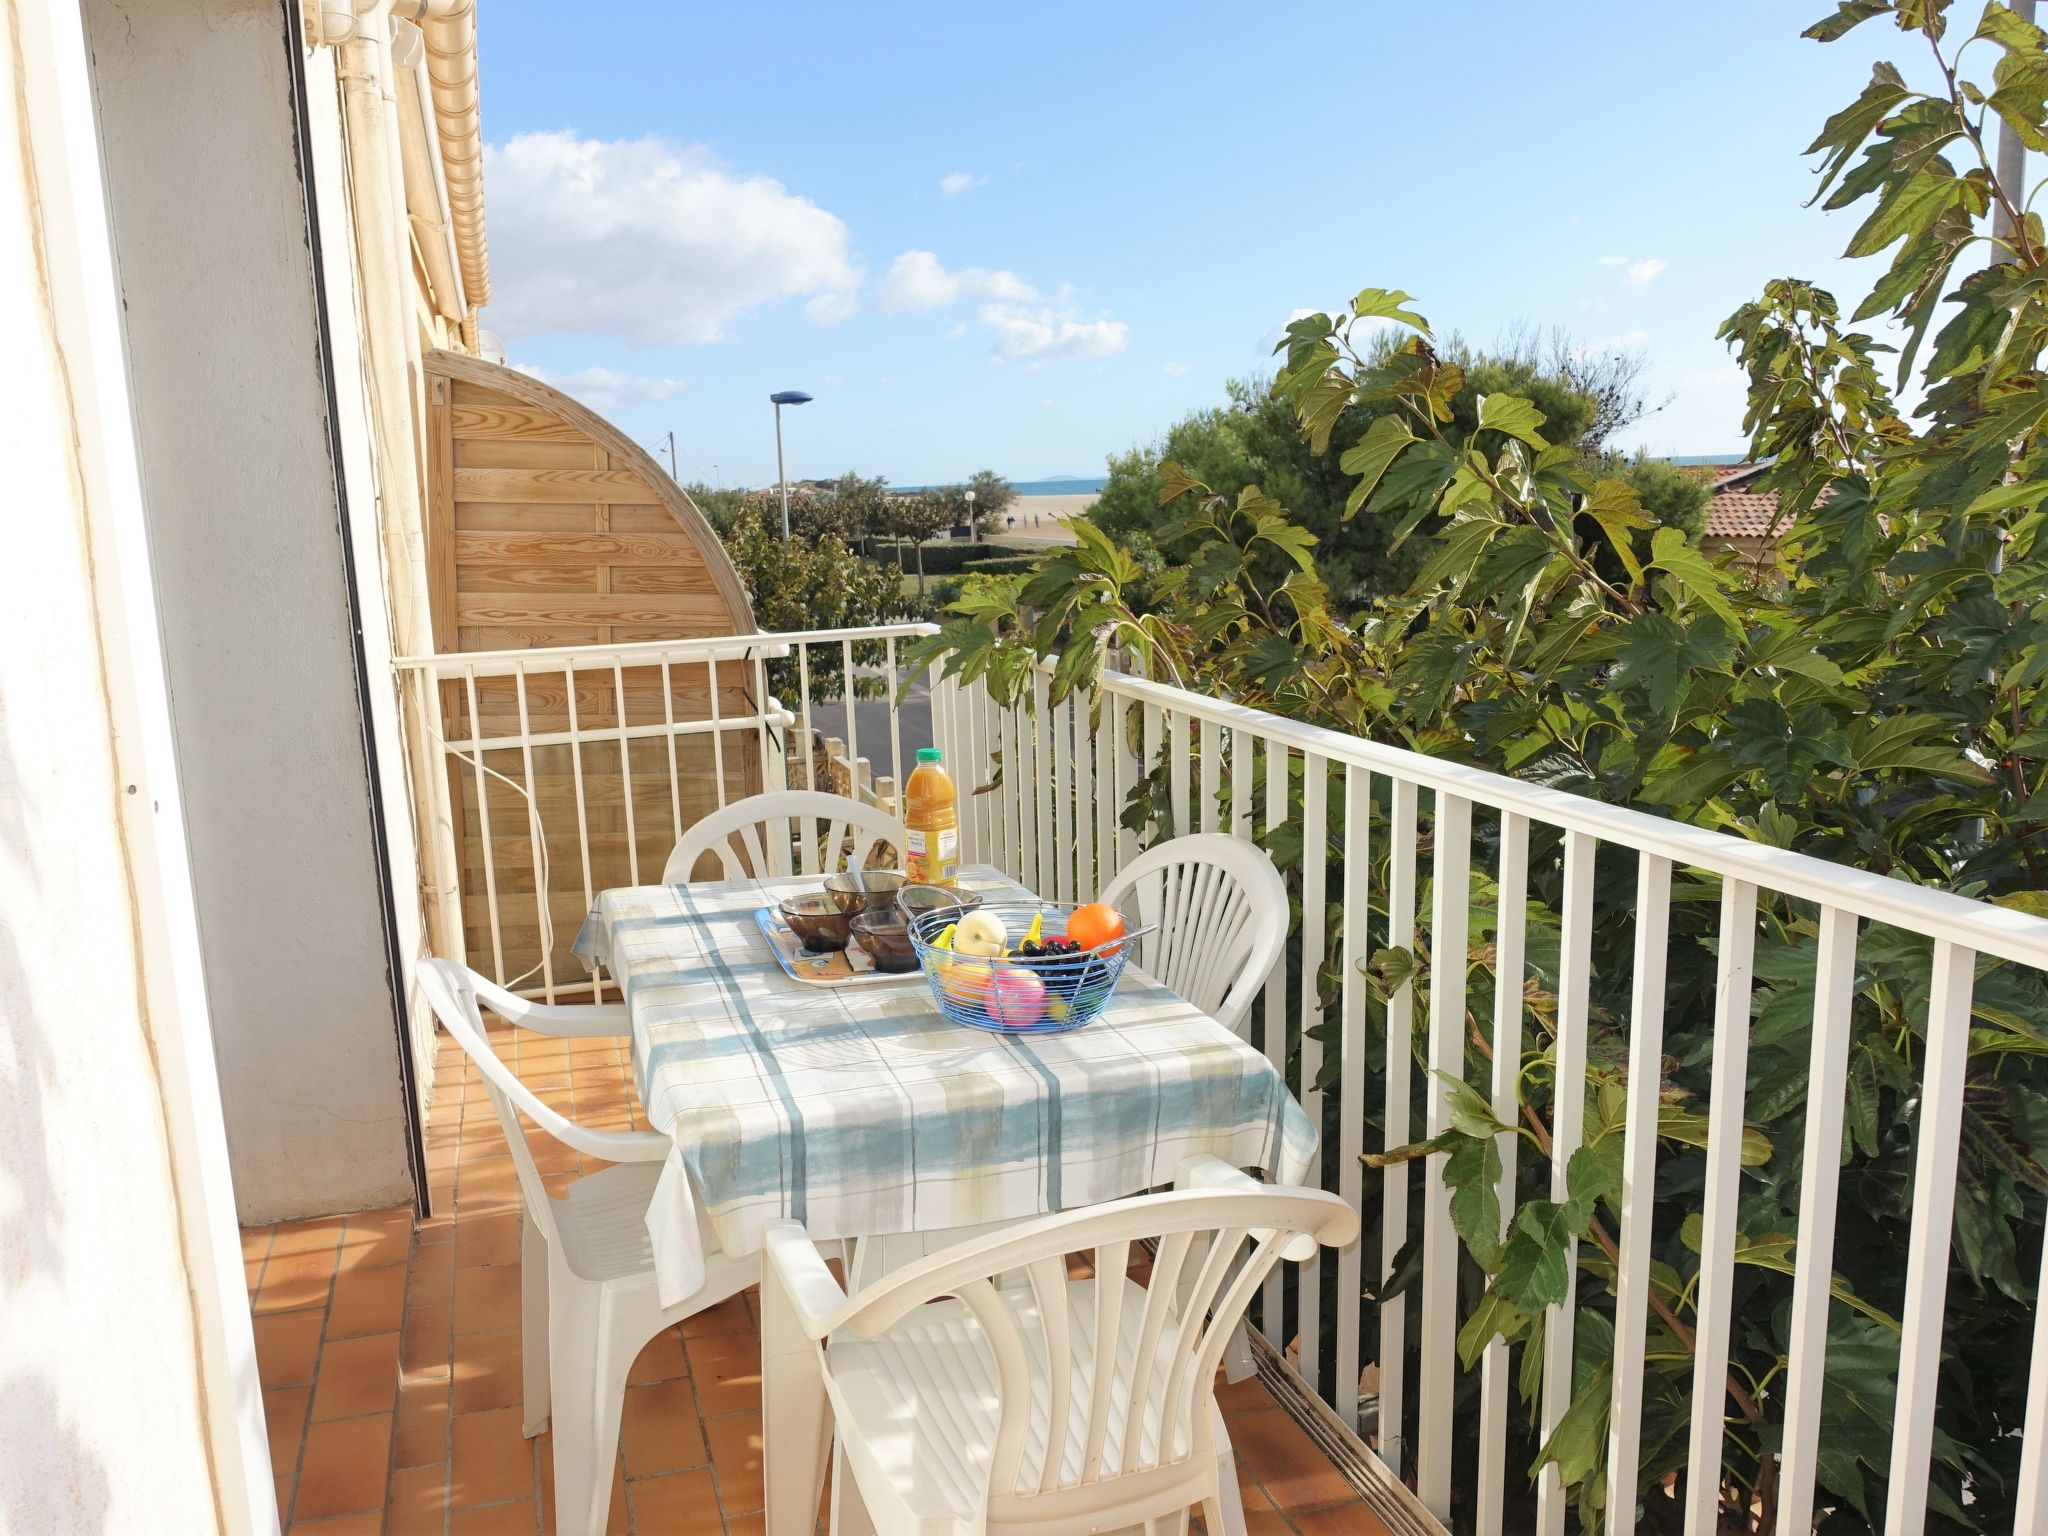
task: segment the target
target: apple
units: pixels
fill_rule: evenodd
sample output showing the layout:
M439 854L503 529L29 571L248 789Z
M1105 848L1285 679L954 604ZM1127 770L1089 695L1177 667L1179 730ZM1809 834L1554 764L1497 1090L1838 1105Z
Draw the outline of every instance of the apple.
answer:
M952 946L956 954L993 958L1002 956L1006 952L1008 935L1004 923L996 915L983 911L976 911L966 915L957 923Z
M1004 1027L1014 1029L1028 1028L1041 1022L1047 1014L1048 1002L1046 985L1037 975L1026 969L1011 966L998 969L991 983L987 1005L990 1016Z

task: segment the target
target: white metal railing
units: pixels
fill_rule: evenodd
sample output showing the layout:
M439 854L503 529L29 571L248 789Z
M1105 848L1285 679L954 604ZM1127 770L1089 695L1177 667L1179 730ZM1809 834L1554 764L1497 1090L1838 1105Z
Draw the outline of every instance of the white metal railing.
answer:
M893 799L906 754L929 742L928 714L907 713L898 701L902 650L935 630L928 624L904 623L857 629L435 655L395 663L418 698L442 770L425 789L433 839L424 862L438 914L436 945L441 953L487 968L496 981L547 997L593 985L567 953L597 891L655 879L675 841L702 816L745 794L787 787L836 788L878 804ZM863 750L861 715L870 715L869 744L891 774L879 779ZM850 677L879 695L864 703L843 698ZM814 727L823 718L839 733L827 740Z
M1387 1000L1384 1080L1368 1082L1366 960L1382 946L1464 956L1475 915L1494 923L1496 976L1525 978L1532 829L1557 838L1561 886L1551 1199L1566 1199L1565 1172L1583 1125L1599 849L1635 855L1634 931L1605 1529L1635 1529L1669 921L1674 870L1697 871L1720 882L1714 1039L1688 1462L1717 1469L1722 1458L1753 957L1760 893L1817 907L1818 952L1791 1327L1793 1353L1772 1407L1781 1435L1779 1536L1812 1529L1858 925L1878 922L1932 942L1933 964L1887 1520L1889 1533L1919 1531L1927 1500L1976 957L2048 971L2048 920L1312 726L1139 678L1107 674L1096 697L1049 703L1050 662L1036 672L1028 707L1002 707L981 685L947 680L936 691L937 735L964 781L990 786L963 801L965 856L998 864L1048 895L1071 900L1100 888L1140 845L1122 815L1141 776L1160 774L1173 831L1277 832L1299 817L1302 911L1291 959L1267 984L1258 1042L1319 1125L1329 1084L1340 1116L1321 1176L1363 1213L1369 1200L1364 1138L1367 1095L1381 1092L1389 1148L1447 1127L1448 1091L1413 1082L1414 980L1403 981ZM1378 1173L1383 1251L1335 1256L1338 1317L1324 1345L1322 1257L1292 1284L1298 1374L1352 1425L1375 1406L1379 1456L1444 1520L1452 1509L1459 1252L1439 1158ZM1477 1465L1459 1467L1461 1503L1482 1536L1503 1530L1511 1350L1496 1338L1481 1358ZM2048 1317L2034 1336L2018 1530L2048 1532ZM1424 1061L1433 1073L1465 1074L1466 966L1431 967ZM1520 984L1495 987L1490 1091L1496 1119L1515 1124L1526 1009ZM1570 1295L1545 1316L1538 1431L1547 1437L1572 1401L1577 1265ZM1387 1272L1415 1228L1408 1202L1421 1178L1419 1334L1404 1294L1380 1302L1368 1344L1364 1265ZM1487 818L1497 852L1493 901L1472 912L1474 811ZM1719 1488L1713 1474L1687 1479L1686 1536L1714 1536ZM1537 1530L1562 1536L1567 1510L1554 1466L1537 1484ZM1277 1350L1289 1346L1281 1281L1262 1298L1262 1328ZM1426 928L1417 919L1423 797L1428 796L1431 906ZM1501 1137L1503 1215L1516 1200L1515 1136ZM1327 1033L1320 975L1337 970L1336 1032ZM1342 892L1326 890L1331 832L1345 853ZM1377 1364L1377 1404L1361 1404L1361 1367ZM1423 1125L1410 1123L1416 1087L1427 1086ZM1386 864L1383 889L1369 891L1377 856ZM1318 1034L1335 1041L1334 1079Z
M820 787L887 800L917 745L940 744L962 789L962 849L1057 900L1092 896L1150 839L1172 829L1299 837L1302 920L1260 1006L1254 1038L1326 1134L1320 1179L1382 1225L1381 1251L1325 1255L1265 1287L1259 1325L1278 1351L1298 1336L1297 1373L1445 1518L1455 1491L1482 1536L1504 1529L1512 1351L1496 1339L1480 1359L1476 1462L1452 1463L1459 1255L1439 1159L1367 1171L1369 1105L1384 1119L1376 1142L1394 1147L1445 1128L1446 1095L1413 1072L1418 1024L1425 1066L1457 1077L1465 1071L1466 968L1434 967L1426 1019L1418 1021L1413 978L1372 1008L1362 962L1382 947L1461 954L1479 921L1493 923L1497 976L1527 975L1530 887L1540 862L1560 887L1552 1196L1559 1199L1582 1125L1600 850L1625 850L1636 862L1608 1475L1607 1529L1631 1530L1641 1412L1667 936L1675 873L1692 870L1719 880L1713 1052L1688 1463L1721 1463L1755 930L1763 897L1789 897L1817 909L1818 951L1790 1358L1772 1409L1782 1436L1780 1536L1812 1528L1854 974L1861 923L1886 924L1934 945L1887 1529L1917 1531L1927 1496L1976 957L2048 971L2048 921L1126 676L1106 675L1096 696L1050 703L1050 663L1035 672L1028 707L1001 707L981 685L923 677L929 696L899 701L903 649L934 628L906 623L869 629L439 656L403 660L444 770L428 787L441 947L545 995L587 985L566 949L597 890L656 878L668 849L698 815L756 788ZM2025 1531L2048 1531L2048 1327L2035 1331L2019 1499ZM1493 1112L1512 1122L1527 1023L1521 991L1501 986L1489 1022ZM1546 1315L1537 1429L1547 1435L1571 1401L1576 1292ZM1414 1235L1420 1243L1419 1315L1403 1294L1362 1302ZM1714 1536L1715 1480L1688 1479L1687 1536ZM1482 825L1495 852L1492 904L1473 910L1473 848ZM1553 1471L1538 1484L1538 1531L1563 1536L1566 1503ZM1149 777L1164 800L1154 825L1125 826L1134 791ZM864 711L835 698L852 676L888 686ZM1516 1137L1502 1137L1502 1205L1514 1202ZM1331 879L1331 834L1343 852L1341 882Z

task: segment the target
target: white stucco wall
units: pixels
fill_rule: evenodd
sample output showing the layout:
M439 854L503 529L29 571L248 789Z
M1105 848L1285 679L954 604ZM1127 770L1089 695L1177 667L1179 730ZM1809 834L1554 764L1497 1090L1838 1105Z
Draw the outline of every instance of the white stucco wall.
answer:
M0 6L0 406L6 418L5 558L0 558L0 1531L275 1531L277 1525L211 1050L132 443L83 35L73 0Z
M344 584L344 562L281 6L274 0L86 0L140 438L140 451L213 1024L237 1195L245 1222L402 1203L412 1196L393 998L371 832L372 814Z

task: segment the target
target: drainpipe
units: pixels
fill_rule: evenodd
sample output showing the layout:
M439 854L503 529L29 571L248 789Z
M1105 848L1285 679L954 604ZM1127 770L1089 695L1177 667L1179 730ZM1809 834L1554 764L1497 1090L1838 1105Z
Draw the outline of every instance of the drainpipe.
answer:
M398 91L407 87L392 56L392 0L308 0L309 41L334 47L348 155L347 178L362 315L363 367L370 401L376 460L377 534L389 604L392 647L399 654L430 654L433 638L422 504L424 401ZM425 791L438 771L419 692L383 677L375 686L396 688L403 784L388 787L395 839L410 832L424 890L395 893L418 915L424 893L429 946L444 952L456 871L442 867L441 843ZM416 1021L411 972L416 952L402 955L405 1012ZM475 285L464 283L466 303L480 302ZM400 1047L412 1053L410 1033ZM402 792L409 812L396 804ZM416 10L421 0L401 0Z
M436 312L457 333L468 311L454 230L447 215L441 153L434 129L435 111L424 40L419 28L409 21L394 22L392 56L398 69L397 105L401 131L401 159L406 202L414 241L426 270Z

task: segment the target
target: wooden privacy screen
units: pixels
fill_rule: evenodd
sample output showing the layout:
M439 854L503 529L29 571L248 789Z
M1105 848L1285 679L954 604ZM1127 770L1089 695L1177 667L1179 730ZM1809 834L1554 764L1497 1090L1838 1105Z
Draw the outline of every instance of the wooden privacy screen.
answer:
M718 538L686 495L648 454L587 408L526 374L460 354L436 351L426 356L429 459L428 554L436 647L442 654L601 645L753 633L750 601ZM481 807L472 763L451 758L451 798L461 859L465 938L471 963L488 972L501 952L508 978L541 964L533 830L524 792L530 770L519 737L616 732L620 726L680 725L712 719L712 674L704 663L658 667L622 668L589 656L577 661L573 689L558 661L528 669L522 722L517 678L478 677L473 722L468 684L443 683L444 733L451 744L482 737L486 773ZM546 869L554 980L572 985L583 973L567 952L586 910L581 836L587 826L591 891L629 882L628 827L642 882L656 881L674 839L705 812L762 787L759 729L635 737L621 754L620 738L531 746L531 788ZM759 718L753 667L729 662L717 669L717 712L722 721ZM484 857L487 822L496 909L495 934Z

